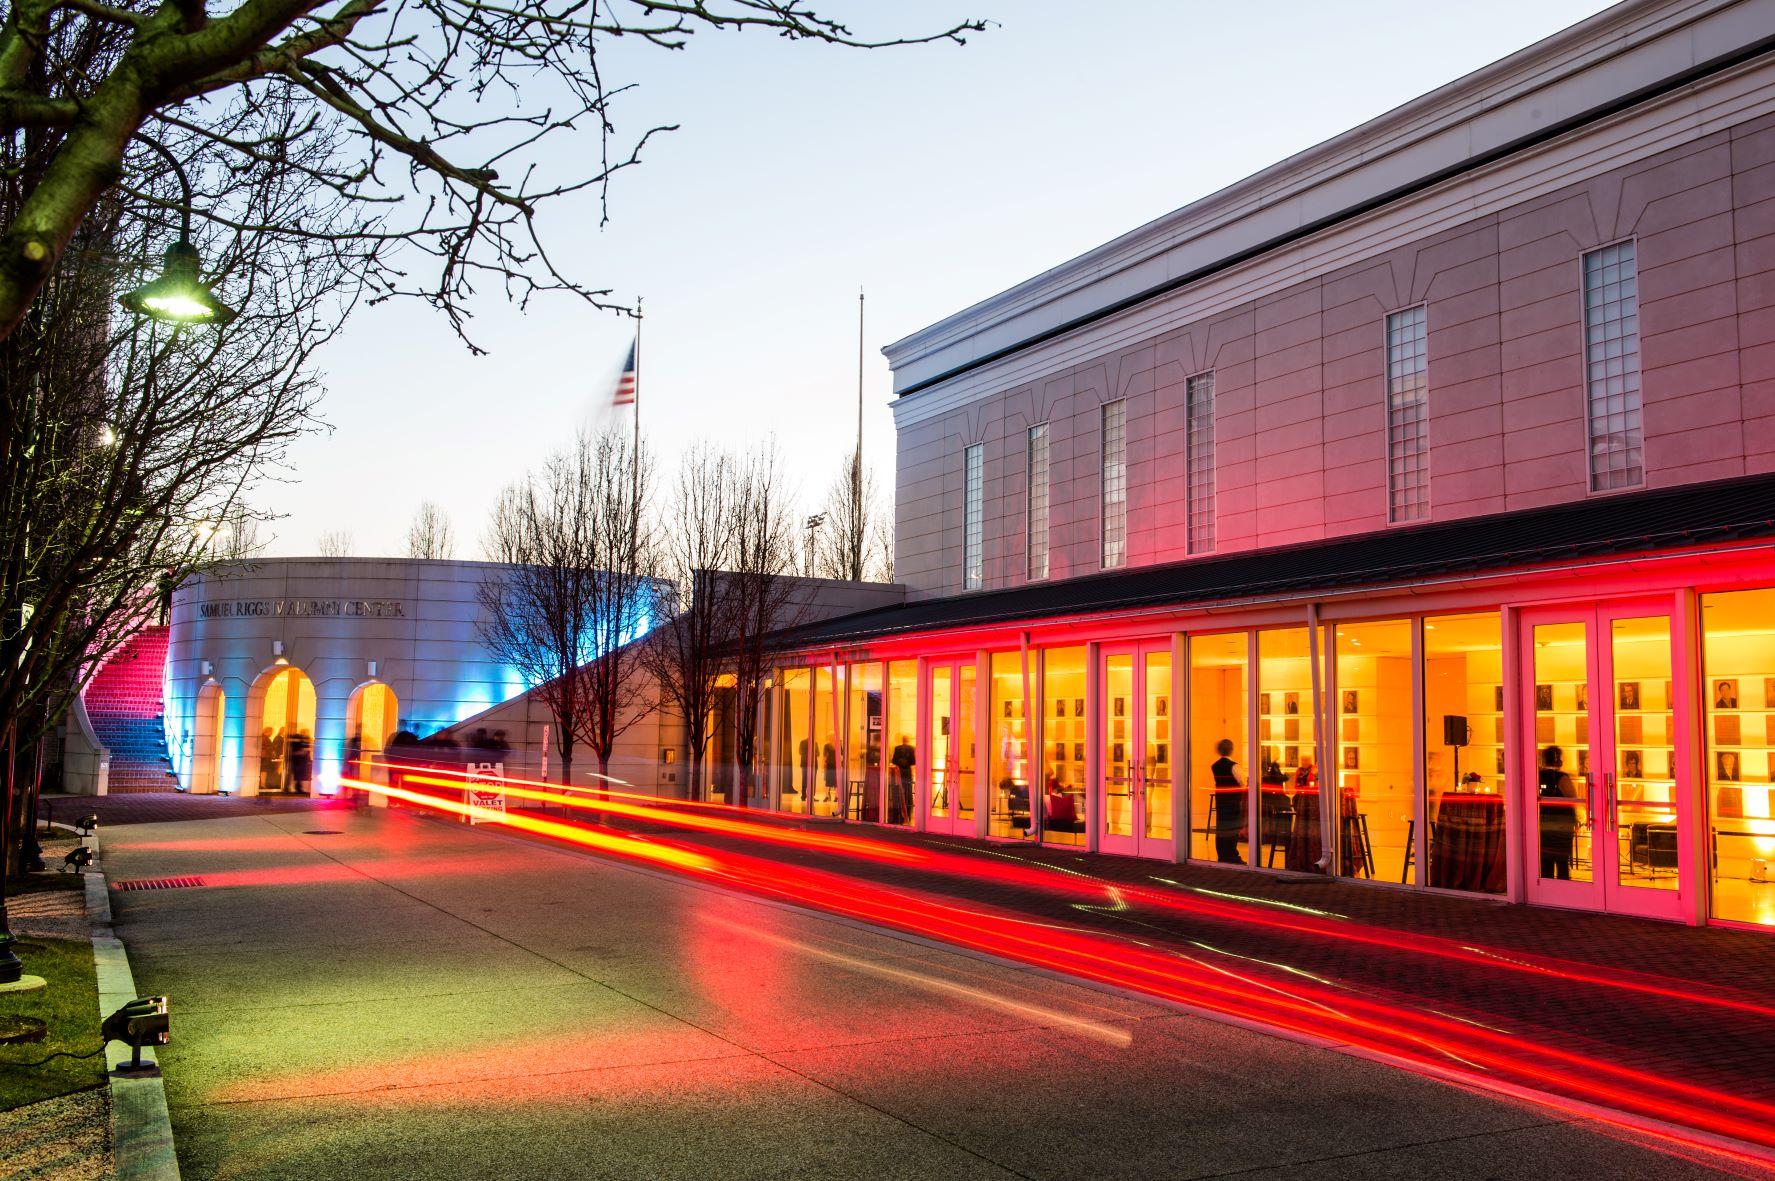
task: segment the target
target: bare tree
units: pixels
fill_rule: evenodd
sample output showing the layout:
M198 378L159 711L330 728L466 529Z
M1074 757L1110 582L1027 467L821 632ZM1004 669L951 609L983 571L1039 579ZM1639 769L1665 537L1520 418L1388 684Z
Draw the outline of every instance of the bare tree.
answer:
M891 535L891 513L885 510L874 472L859 461L854 450L831 482L820 515L822 526L810 532L812 567L822 577L852 581L891 579L891 562L884 566L880 559L879 537L885 532Z
M728 650L734 679L734 721L736 756L742 780L734 802L742 806L758 785L754 781L762 704L770 672L768 635L802 621L795 591L796 524L793 501L785 487L782 456L773 441L735 464L731 566L732 612L737 624Z
M351 556L354 545L353 533L347 529L337 529L324 532L318 536L316 546L319 557L338 558Z
M0 131L37 142L43 162L0 232L0 340L16 329L86 217L116 188L142 189L143 165L131 142L183 134L200 137L246 170L265 168L308 176L357 212L364 264L354 276L376 295L413 294L443 309L461 331L464 301L483 278L524 298L539 290L569 290L595 302L606 295L558 272L537 232L538 213L554 199L605 186L667 125L619 140L614 101L630 87L608 79L599 51L614 40L676 51L700 31L760 30L795 40L861 47L962 39L979 21L924 35L867 39L810 9L805 0L542 0L516 5L487 0L255 0L212 8L205 0L12 0L0 29ZM432 257L436 271L415 283L398 255L415 250ZM298 216L260 223L296 242L314 232ZM330 145L324 159L307 155L314 141Z
M481 586L481 638L495 658L515 668L549 708L555 719L554 736L564 782L570 782L576 747L583 742L597 758L599 775L605 778L617 740L656 706L646 678L637 676L640 640L656 611L656 583L648 574L652 541L644 524L652 466L644 453L637 455L626 431L615 429L580 436L570 448L551 457L540 470L502 494L485 543L489 556L510 568Z
M216 557L223 561L237 561L249 559L263 554L267 546L261 535L262 520L249 512L242 511L230 514L217 530L212 548Z
M430 500L421 503L407 532L407 554L409 558L430 559L447 559L453 557L455 550L455 540L451 521L440 505Z
M658 556L665 597L663 616L643 649L645 666L657 685L662 703L680 718L685 729L691 798L703 799L706 787L705 765L727 642L733 628L731 590L719 573L733 558L736 480L733 460L708 444L693 444L683 455L659 534Z

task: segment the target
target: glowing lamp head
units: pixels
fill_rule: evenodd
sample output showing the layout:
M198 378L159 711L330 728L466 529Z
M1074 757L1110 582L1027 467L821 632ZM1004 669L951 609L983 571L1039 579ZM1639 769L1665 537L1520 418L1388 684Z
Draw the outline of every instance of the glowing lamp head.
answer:
M200 262L198 252L188 241L182 239L167 248L162 274L148 283L120 297L119 302L125 309L163 323L226 325L239 314L219 300L200 278Z

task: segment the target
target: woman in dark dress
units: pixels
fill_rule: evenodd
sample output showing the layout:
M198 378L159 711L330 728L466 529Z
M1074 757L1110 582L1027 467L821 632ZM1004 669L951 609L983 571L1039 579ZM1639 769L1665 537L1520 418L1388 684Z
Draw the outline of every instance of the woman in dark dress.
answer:
M1578 822L1577 805L1563 801L1577 799L1577 793L1571 777L1562 770L1563 752L1558 745L1550 745L1542 751L1538 779L1538 798L1540 841L1540 877L1562 880L1571 879L1571 861Z
M292 789L299 794L308 794L312 772L312 739L306 730L300 730L288 740L288 759Z

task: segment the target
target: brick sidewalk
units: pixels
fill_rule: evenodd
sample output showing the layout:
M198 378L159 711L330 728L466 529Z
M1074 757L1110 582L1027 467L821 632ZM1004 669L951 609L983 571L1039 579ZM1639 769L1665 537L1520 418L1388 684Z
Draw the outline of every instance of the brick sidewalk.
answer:
M1388 888L1305 875L1274 876L1195 863L1182 865L853 826L842 831L976 858L987 874L995 863L1054 869L1057 889L1004 885L992 880L890 866L743 840L628 823L613 826L656 833L680 844L697 845L850 876L939 898L981 903L1038 919L1139 941L1254 975L1286 980L1290 969L1322 978L1359 996L1444 1013L1621 1065L1759 1100L1775 1101L1775 1022L1765 1016L1343 940L1318 932L1290 931L1123 898L1110 907L1081 900L1076 885L1081 877L1104 888L1134 885L1186 904L1211 890L1214 903L1251 899L1240 911L1270 916L1291 914L1266 902L1330 912L1333 924L1455 939L1465 945L1596 967L1683 990L1697 989L1775 1005L1775 934L1704 928ZM758 815L758 819L830 831L838 826Z

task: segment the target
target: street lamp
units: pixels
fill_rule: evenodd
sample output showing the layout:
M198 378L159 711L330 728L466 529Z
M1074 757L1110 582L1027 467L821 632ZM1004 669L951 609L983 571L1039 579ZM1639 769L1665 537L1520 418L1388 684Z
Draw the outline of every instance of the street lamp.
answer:
M161 144L144 136L136 136L140 141L155 149L167 160L179 182L183 196L180 239L166 249L161 275L146 284L119 297L119 303L127 310L162 323L226 325L237 317L237 311L220 301L200 278L200 256L190 241L190 213L192 193L188 179L176 158Z

